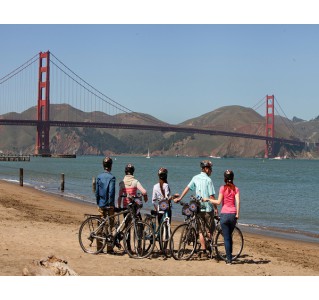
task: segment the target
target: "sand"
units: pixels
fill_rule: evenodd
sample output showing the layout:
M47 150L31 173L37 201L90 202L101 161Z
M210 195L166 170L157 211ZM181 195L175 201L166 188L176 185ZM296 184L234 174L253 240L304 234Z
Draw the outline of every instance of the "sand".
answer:
M51 255L64 259L73 270L81 276L179 276L183 277L204 276L211 278L210 276L291 276L319 276L319 243L303 242L260 235L244 232L245 244L241 257L229 267L223 262L219 262L214 259L208 260L194 259L190 261L177 261L172 258L164 260L155 255L148 259L133 259L125 255L113 255L104 253L97 255L84 253L80 247L78 240L78 231L86 213L96 214L97 210L94 205L74 202L59 196L50 195L26 186L21 187L17 184L0 181L0 250L0 276L21 276L23 269L35 260L40 260ZM314 279L318 283L317 277Z

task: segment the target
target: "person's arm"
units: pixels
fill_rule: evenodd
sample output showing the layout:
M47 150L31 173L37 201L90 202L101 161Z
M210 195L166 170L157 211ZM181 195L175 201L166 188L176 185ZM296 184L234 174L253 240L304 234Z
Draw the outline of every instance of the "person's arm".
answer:
M116 180L114 176L110 181L109 184L109 196L108 194L111 205L112 204L114 204L109 206L114 206L115 204L115 186Z
M158 208L156 204L156 185L154 185L152 195L152 202L154 206L155 210L156 212Z
M239 219L240 209L240 195L239 190L238 192L235 196L236 206L237 211L236 214L236 218Z
M220 205L223 199L223 194L219 193L218 199L214 199L216 198L214 196L210 196L210 197L208 200L207 198L204 200L208 201L213 204L215 209L217 209L217 205Z
M179 197L175 198L174 201L176 203L180 202L183 198L188 192L190 189L188 186L186 186L182 193Z
M119 193L117 202L118 208L121 208L122 203L123 199L121 196L122 196L123 192L122 185L121 187L121 183L120 181L119 188Z
M217 204L216 204L211 201L216 201L215 195L211 195L209 199L212 204L213 204L214 210L214 215L218 215L218 208Z
M95 191L96 200L96 204L99 205L99 198L100 200L99 191L99 185L98 183L100 179L98 178L97 177Z
M137 189L142 193L144 200L145 204L148 200L148 197L147 192L143 187L139 181L137 183Z

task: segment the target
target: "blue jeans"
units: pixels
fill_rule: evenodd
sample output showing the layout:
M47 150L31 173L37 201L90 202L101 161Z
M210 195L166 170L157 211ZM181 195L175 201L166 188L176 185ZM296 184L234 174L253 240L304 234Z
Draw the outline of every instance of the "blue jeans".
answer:
M234 213L225 213L220 215L220 222L223 234L225 246L227 260L231 262L232 260L232 234L235 227L237 221L236 218L236 214Z

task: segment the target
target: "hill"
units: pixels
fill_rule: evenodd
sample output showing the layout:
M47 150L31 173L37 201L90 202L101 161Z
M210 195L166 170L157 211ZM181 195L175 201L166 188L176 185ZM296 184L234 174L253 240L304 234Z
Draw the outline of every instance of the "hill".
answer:
M50 131L50 151L55 154L100 155L119 155L123 154L134 155L146 155L148 147L153 155L211 156L232 157L264 157L265 142L251 139L193 134L140 130L118 129L70 128L60 128L52 127ZM225 106L197 117L184 121L178 125L260 135L264 135L264 118L252 109L240 106ZM50 105L51 120L59 120L107 122L142 124L164 124L166 123L147 114L131 113L111 115L100 112L83 112L69 105ZM0 151L7 153L19 153L30 154L34 152L36 132L34 127L0 126L0 134L1 140ZM297 118L291 120L275 117L276 136L285 138L318 141L319 120L304 121ZM317 156L316 152L306 153L295 147L284 147L280 145L275 145L276 155L287 155L291 157L300 156ZM0 116L2 118L34 119L36 115L36 107L32 107L20 114L12 113Z

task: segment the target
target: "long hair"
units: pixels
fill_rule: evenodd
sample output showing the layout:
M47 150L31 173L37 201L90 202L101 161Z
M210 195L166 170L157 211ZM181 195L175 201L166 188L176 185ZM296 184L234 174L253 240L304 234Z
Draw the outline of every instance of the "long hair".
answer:
M160 168L158 172L159 182L161 191L163 195L163 197L165 197L165 193L163 187L164 183L167 183L168 185L167 177L167 173L168 173L167 169L163 168Z
M234 179L234 175L233 171L229 170L226 170L224 173L224 180L225 184L224 187L225 191L228 189L235 191L236 186L234 185L233 180Z

